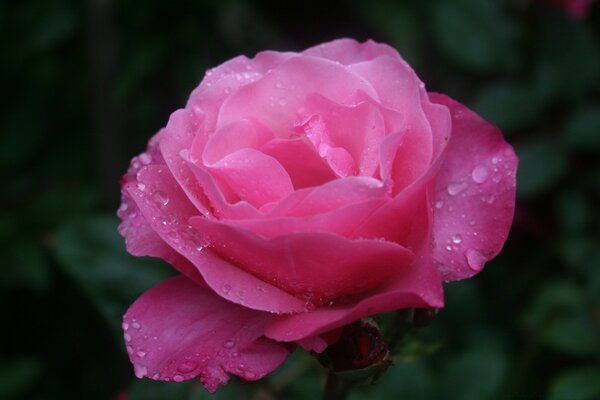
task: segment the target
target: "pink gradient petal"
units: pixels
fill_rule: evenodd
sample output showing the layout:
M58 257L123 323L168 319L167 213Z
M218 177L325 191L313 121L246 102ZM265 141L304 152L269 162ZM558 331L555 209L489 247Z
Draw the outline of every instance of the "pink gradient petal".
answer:
M270 239L263 238L235 224L231 224L193 217L189 221L197 230L203 233L211 249L252 274L290 293L305 298L310 302L318 303L334 299L340 296L351 295L370 290L406 267L412 259L412 252L396 244L379 240L350 240L331 234L314 232L283 235Z
M401 58L396 50L389 46L381 43L377 43L371 40L361 43L353 39L343 38L315 46L305 50L301 54L324 58L339 62L345 65L352 64L363 61L367 61L380 56L388 56L394 58Z
M336 176L326 163L316 152L311 143L305 138L283 139L275 138L264 144L260 149L263 153L272 157L278 161L286 170L292 182L295 189L321 185L336 178Z
M127 187L128 192L154 231L170 246L192 263L212 289L221 296L226 299L249 308L277 313L295 312L304 311L304 303L296 298L223 260L205 247L204 232L195 230L188 222L190 217L199 215L165 167L148 166L138 172L138 184ZM163 195L168 193L168 202Z
M281 202L266 214L267 217L292 216L301 217L314 215L331 211L345 207L349 205L379 199L389 199L386 189L381 181L373 178L365 177L347 177L328 182L318 187L301 189L296 191Z
M443 292L440 275L429 256L429 245L426 245L412 264L385 282L384 286L378 288L373 293L365 294L360 300L347 304L334 304L333 306L318 308L308 313L279 316L270 321L265 331L266 336L279 341L297 341L312 337L345 325L363 317L404 308L419 307L429 307L438 308L443 307Z
M244 86L234 93L223 103L218 116L218 127L249 116L255 116L262 123L271 128L277 137L288 137L294 134L293 127L296 111L300 108L309 93L319 93L333 101L342 102L360 90L377 100L377 94L368 82L350 71L345 67L329 60L305 56L295 56L282 63L258 81Z
M206 128L209 133L215 130L218 112L225 99L241 87L262 78L265 73L283 62L292 56L292 53L285 53L270 51L266 51L257 54L252 60L244 56L237 57L207 71L205 76L201 83L191 94L185 108L194 109L201 109L206 116Z
M149 290L136 300L123 317L124 338L128 353L138 378L147 377L154 380L182 382L199 376L202 383L209 392L214 393L218 387L228 382L230 373L246 380L258 380L281 365L289 355L289 350L283 345L262 337L264 328L271 316L265 313L254 311L223 300L208 289L199 286L184 277L174 277Z
M293 193L294 189L290 178L286 171L277 160L255 149L245 148L229 154L217 162L207 166L212 174L227 184L230 190L242 199L258 208L267 203L278 201Z
M435 102L448 106L452 116L452 135L440 169L436 177L434 217L434 259L438 264L445 280L450 281L468 278L481 270L486 262L497 255L505 242L513 219L515 200L517 159L511 146L505 142L499 130L459 103L443 95L432 94L431 99Z
M248 148L258 148L272 138L272 133L264 127L254 123L251 120L245 119L234 122L221 128L208 138L207 143L199 148L194 148L190 151L191 156L202 160L207 164L213 164L222 159L229 154L241 149Z
M180 153L189 149L194 141L199 137L204 137L203 124L204 117L203 114L187 109L176 110L171 116L160 141L160 151L169 169L185 193L192 204L204 215L208 217L212 216L213 212L211 203L205 192L190 169L187 162L181 157Z
M307 97L306 102L300 113L304 121L298 128L303 130L319 152L325 147L325 155L341 148L354 160L355 170L354 174L365 176L373 176L378 166L378 151L385 133L385 122L377 106L370 102L365 101L351 106L346 106L333 102L318 94L312 94ZM348 173L340 176L348 176Z

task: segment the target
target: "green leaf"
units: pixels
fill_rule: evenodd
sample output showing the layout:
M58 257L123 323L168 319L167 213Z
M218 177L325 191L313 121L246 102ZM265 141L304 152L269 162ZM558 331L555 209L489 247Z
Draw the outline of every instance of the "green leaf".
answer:
M432 26L435 40L440 48L449 59L466 68L478 72L488 72L512 68L516 64L517 54L515 45L518 34L517 27L509 17L504 13L501 2L482 2L478 0L441 0L431 3L432 19Z
M117 232L118 221L116 217L101 216L84 219L69 224L61 228L57 235L55 250L57 258L67 274L71 275L83 290L97 306L99 310L115 329L119 328L122 315L128 306L144 291L170 276L170 268L158 260L137 258L130 255L125 251L124 240Z
M542 336L543 342L547 345L565 353L576 356L586 356L591 355L600 350L600 330L597 329L585 314L578 313L553 320L550 324L543 329Z
M507 362L505 355L501 352L497 350L489 348L472 348L460 354L445 365L443 372L441 385L444 398L459 399L486 399L497 395L506 374Z
M591 400L600 398L600 367L596 366L588 366L570 370L558 376L550 388L549 400Z
M500 84L486 86L472 104L473 109L480 114L486 119L499 127L505 134L511 131L522 127L535 120L540 110L540 105L535 94L526 86L514 83L504 83Z
M567 155L563 146L550 140L543 138L537 138L516 145L516 152L519 157L519 166L517 180L517 193L519 197L524 198L533 197L540 194L548 189L562 178L567 171L568 163Z
M42 366L38 359L27 357L19 357L19 358L8 360L3 359L0 363L0 398L5 399L25 394L27 390L33 386L39 378L42 372Z
M566 144L573 149L585 151L592 151L600 149L600 105L591 105L577 111L570 119L567 123L564 130Z

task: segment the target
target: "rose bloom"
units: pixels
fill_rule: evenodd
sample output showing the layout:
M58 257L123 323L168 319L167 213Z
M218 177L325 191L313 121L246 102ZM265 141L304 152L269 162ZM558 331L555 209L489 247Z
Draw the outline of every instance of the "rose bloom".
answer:
M122 320L126 347L138 377L177 382L198 377L211 393L235 375L246 380L258 380L282 364L297 345L319 353L336 340L335 331L363 317L404 308L443 308L442 282L470 278L498 253L506 240L513 215L517 158L498 130L461 104L443 95L428 92L413 70L393 48L383 44L342 39L312 47L300 53L264 51L249 59L241 55L207 72L185 107L172 113L167 125L150 140L147 151L134 158L122 182L121 231L131 255L161 257L181 273L146 292L130 307Z

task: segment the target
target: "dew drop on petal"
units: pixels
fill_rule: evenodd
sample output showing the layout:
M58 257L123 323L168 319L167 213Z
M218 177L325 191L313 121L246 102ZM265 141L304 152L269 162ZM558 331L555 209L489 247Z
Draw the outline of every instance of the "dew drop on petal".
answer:
M134 364L134 373L136 377L140 379L146 376L147 374L147 367L139 364Z
M223 343L223 347L230 349L234 347L235 346L235 342L232 340L228 340Z
M468 186L466 183L453 183L448 185L447 189L448 193L452 196L454 196L464 191Z
M141 327L141 325L136 321L134 322L132 322L131 326L135 329L140 329Z
M465 255L467 259L467 262L469 266L472 270L477 272L481 270L486 260L484 256L478 251L474 249L470 249L466 251Z
M183 363L178 367L178 371L184 374L190 373L191 372L195 370L197 366L197 363L193 361L187 361Z
M462 238L461 235L457 234L452 237L452 242L456 244L460 244L462 242Z
M125 333L124 336L124 338L126 342L130 342L132 340L131 335L130 335L127 333Z
M129 329L129 324L127 322L123 322L122 324L122 328L125 332L126 331Z
M140 358L144 358L146 356L147 352L142 350L137 351L136 353Z
M489 173L486 167L482 165L477 165L473 170L471 175L474 182L478 183L479 184L484 183L487 179L489 175Z
M153 198L159 207L163 207L167 205L168 205L170 199L169 198L166 194L161 191L157 191L153 194Z
M441 209L443 206L444 202L440 200L436 202L435 205L436 209Z
M144 183L140 182L139 183L138 181L137 186L138 189L143 191L144 189L145 191L145 187L146 187Z
M223 293L227 294L228 293L231 291L231 286L228 284L224 284L222 287L222 289Z
M178 382L178 383L183 382L185 378L184 377L184 376L178 374L178 375L173 376L173 381Z
M139 160L143 163L141 164L147 165L151 163L152 159L151 155L147 153L143 153L139 156Z

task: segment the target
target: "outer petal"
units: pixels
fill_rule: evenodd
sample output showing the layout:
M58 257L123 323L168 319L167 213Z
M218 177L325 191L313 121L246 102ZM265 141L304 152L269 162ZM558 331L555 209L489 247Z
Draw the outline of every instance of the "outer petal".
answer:
M339 304L328 307L319 308L308 313L280 316L270 321L265 331L266 336L279 341L297 341L317 335L345 325L363 317L403 308L416 307L443 307L443 293L440 275L430 258L428 245L426 245L412 265L397 274L384 285L372 293L366 294L358 301L347 304Z
M181 382L198 376L208 391L215 392L219 386L228 382L230 373L246 380L258 380L282 364L289 355L289 350L281 344L262 338L264 327L271 317L267 314L247 309L226 301L214 294L211 290L198 286L183 277L176 277L162 283L145 293L129 308L123 319L124 338L137 378L147 377L157 380Z
M128 187L128 192L134 200L154 231L168 244L192 263L213 290L226 299L253 309L263 310L276 313L296 312L304 310L304 302L261 280L223 260L204 247L203 233L195 230L187 221L198 213L181 190L177 183L164 167L149 166L138 173L138 185ZM168 193L168 198L163 195Z
M203 218L194 217L190 219L190 224L203 233L212 249L254 275L290 293L307 299L309 309L311 304L319 304L330 301L341 296L352 295L370 290L409 266L413 256L409 250L397 244L380 240L351 240L331 234L315 232L291 234L278 236L272 239L266 239L242 228L236 224L228 224Z
M511 146L505 142L499 130L482 119L466 107L443 95L431 95L432 101L448 106L452 116L452 135L436 179L433 236L434 246L434 259L438 264L446 281L468 278L483 269L484 263L497 255L505 242L513 219L515 200L517 159Z

